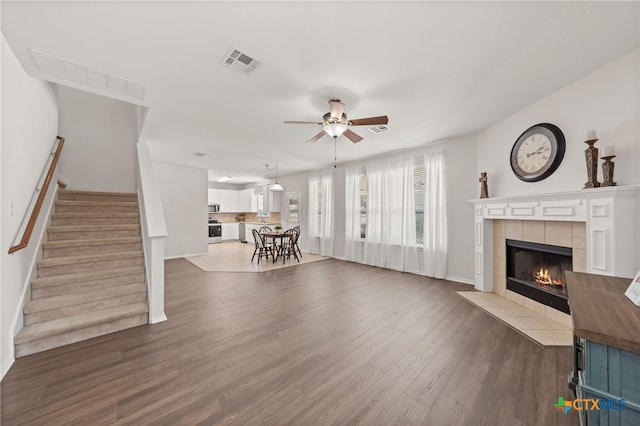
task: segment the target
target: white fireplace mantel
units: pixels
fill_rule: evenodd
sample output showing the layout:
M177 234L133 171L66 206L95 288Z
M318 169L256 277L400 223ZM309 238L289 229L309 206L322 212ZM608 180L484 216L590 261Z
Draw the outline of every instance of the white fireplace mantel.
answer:
M640 185L607 187L561 192L468 200L474 205L474 267L475 289L489 293L493 290L493 219L586 222L587 264L587 272L602 275L633 277L638 271L640 263L639 241L640 237L639 215Z

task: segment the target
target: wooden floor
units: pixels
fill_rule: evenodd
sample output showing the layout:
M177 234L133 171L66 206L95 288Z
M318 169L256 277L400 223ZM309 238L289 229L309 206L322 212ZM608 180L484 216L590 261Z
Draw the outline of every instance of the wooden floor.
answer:
M364 425L555 425L578 424L573 410L566 416L554 408L558 396L574 399L565 382L572 361L570 348L542 348L455 294L469 286L331 259L262 273L205 272L183 259L166 261L166 312L169 320L160 324L143 326L35 355L18 359L2 381L1 425L109 424L154 425L228 424L251 425L359 424Z

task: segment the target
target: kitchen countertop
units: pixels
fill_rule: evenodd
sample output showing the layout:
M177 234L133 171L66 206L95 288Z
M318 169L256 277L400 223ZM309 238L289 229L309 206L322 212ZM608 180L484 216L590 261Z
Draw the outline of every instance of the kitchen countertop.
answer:
M574 326L574 334L579 337L609 346L640 354L640 310L624 294L632 279L566 271L566 275L569 300Z
M273 226L282 225L278 222L246 222L242 221L238 222L234 221L235 222L216 222L216 224L237 224L258 225Z

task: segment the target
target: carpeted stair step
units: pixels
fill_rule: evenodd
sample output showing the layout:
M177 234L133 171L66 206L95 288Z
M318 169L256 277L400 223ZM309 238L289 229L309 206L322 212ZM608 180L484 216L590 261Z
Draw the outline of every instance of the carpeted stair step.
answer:
M86 201L109 202L118 202L122 201L129 202L137 202L137 193L125 193L103 192L88 191L68 190L64 189L58 191L58 199L68 201Z
M145 275L143 266L139 265L138 266L118 268L52 276L48 277L40 277L32 281L31 285L32 293L32 298L47 297L61 295L78 291L83 291L110 287L136 283L145 283Z
M16 347L16 357L19 357L80 341L143 324L148 323L148 310L146 302L138 302L90 312L45 322L27 325L17 334L14 340Z
M37 265L38 269L38 278L42 277L103 269L117 268L131 266L143 265L143 254L141 249L134 251L98 254L79 256L73 256L50 258L40 260Z
M139 213L122 213L100 212L89 213L77 212L72 212L70 213L54 213L52 216L51 226L58 226L101 225L106 225L139 224Z
M70 200L58 200L55 204L55 209L56 213L75 212L88 212L86 213L95 212L103 212L107 211L117 213L115 212L126 213L138 213L138 205L137 201L133 202L134 201L101 202L93 201L89 202Z
M71 226L52 226L48 228L48 241L70 240L91 239L99 239L107 237L113 238L118 237L136 237L140 236L140 225L136 224L128 224L124 225L93 225Z
M65 317L133 303L146 301L146 286L144 282L72 293L56 296L32 299L25 307L24 324L28 325L40 322L53 320Z
M14 339L16 358L148 323L148 310L147 291L137 195L125 193L103 193L87 191L59 190L46 241L42 246L42 257L37 264L37 278L31 282L31 299L24 308L24 326Z
M76 256L92 254L139 250L142 249L141 241L141 237L125 237L121 238L113 238L95 239L89 240L85 239L77 240L62 240L50 241L43 243L43 258L61 257L68 256Z

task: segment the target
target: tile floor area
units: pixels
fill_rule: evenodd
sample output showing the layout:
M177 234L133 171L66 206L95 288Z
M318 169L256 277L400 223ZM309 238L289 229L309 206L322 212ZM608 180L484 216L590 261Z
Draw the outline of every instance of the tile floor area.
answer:
M552 320L536 312L526 308L512 301L492 293L485 293L474 291L460 291L456 293L465 299L516 330L527 337L544 346L572 346L572 329L563 324Z
M327 257L315 255L303 252L299 263L294 258L287 259L284 265L281 257L275 264L269 259L261 259L259 265L257 261L257 255L252 263L251 258L254 251L254 244L244 243L237 241L229 241L216 244L208 244L208 255L187 257L186 259L204 271L209 272L263 272L321 260L329 259Z

